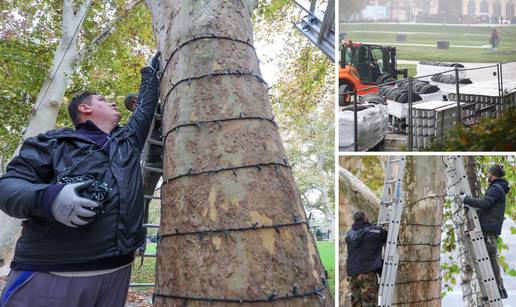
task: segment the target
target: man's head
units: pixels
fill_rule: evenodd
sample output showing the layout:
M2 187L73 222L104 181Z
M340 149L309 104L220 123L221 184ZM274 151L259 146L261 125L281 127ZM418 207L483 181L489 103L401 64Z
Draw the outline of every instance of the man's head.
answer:
M354 211L352 216L355 223L356 222L369 222L367 214L363 211L357 210L358 211Z
M136 110L137 94L131 93L127 95L124 101L124 104L129 111L134 112L135 108Z
M505 173L502 165L496 164L495 164L491 166L488 171L488 181L490 182L496 179L498 179L504 177Z
M68 105L68 112L71 119L75 126L88 120L90 120L101 129L111 127L113 129L120 119L121 115L118 111L116 105L106 100L103 96L90 92L83 92L82 94L76 95Z

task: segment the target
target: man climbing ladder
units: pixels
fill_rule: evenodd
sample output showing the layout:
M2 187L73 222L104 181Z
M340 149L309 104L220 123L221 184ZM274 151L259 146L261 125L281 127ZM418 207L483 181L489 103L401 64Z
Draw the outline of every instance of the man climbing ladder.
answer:
M492 307L496 307L503 306L501 299L501 290L496 280L492 260L496 261L496 254L489 251L486 243L487 239L485 231L491 227L485 223L489 221L485 218L486 211L480 211L480 216L484 215L484 217L479 217L475 208L468 205L464 207L464 212L466 217L465 230L467 237L467 247L470 251L473 259L474 268L480 282L480 286L484 301ZM460 208L461 202L475 203L469 195L471 195L471 189L467 177L462 156L451 156L447 158L446 166L448 182L447 187L449 194L462 196L453 198L452 202L456 208ZM494 225L497 230L501 230L501 223ZM489 201L491 207L495 202ZM503 207L505 207L505 198L503 201ZM482 227L482 221L485 221Z
M503 284L500 272L500 267L498 263L497 246L498 237L501 233L506 204L506 195L509 191L509 186L507 181L503 178L505 173L501 165L495 164L489 168L487 175L489 186L482 198L475 198L469 195L462 194L461 199L465 205L479 209L479 218L482 231L488 252L491 264L497 283L501 298L505 300L508 296Z

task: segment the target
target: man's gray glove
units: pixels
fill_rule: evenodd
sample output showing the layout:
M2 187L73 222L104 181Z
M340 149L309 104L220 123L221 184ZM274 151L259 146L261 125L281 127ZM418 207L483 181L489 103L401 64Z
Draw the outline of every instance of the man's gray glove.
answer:
M72 227L76 227L88 224L92 219L85 220L80 218L90 218L96 215L94 211L89 209L98 208L100 204L89 199L78 196L77 191L78 190L89 185L91 181L83 182L65 185L57 195L51 206L51 212L55 219L66 226Z
M464 199L468 196L465 194L460 194L459 197L462 203L464 202Z

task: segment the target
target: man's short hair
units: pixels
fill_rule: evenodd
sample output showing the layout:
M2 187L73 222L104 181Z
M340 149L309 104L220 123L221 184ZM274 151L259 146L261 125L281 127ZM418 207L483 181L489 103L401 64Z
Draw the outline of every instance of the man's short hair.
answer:
M494 164L489 168L488 173L489 173L498 178L500 178L504 177L505 173L505 172L502 165L498 164Z
M358 211L354 211L352 217L355 222L364 221L366 220L367 216L365 212L364 211L356 210Z
M93 92L85 91L73 97L67 108L68 112L69 115L74 125L76 126L80 124L79 119L80 121L80 113L78 109L79 105L84 103L85 104L89 104L91 100L91 96L93 95L97 95L97 93Z

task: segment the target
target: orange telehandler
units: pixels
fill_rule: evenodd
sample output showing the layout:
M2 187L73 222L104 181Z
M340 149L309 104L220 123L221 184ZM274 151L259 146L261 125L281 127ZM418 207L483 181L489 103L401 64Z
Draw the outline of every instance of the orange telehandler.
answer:
M345 40L341 46L339 73L339 105L345 105L351 103L352 93L356 89L358 95L363 95L369 93L374 93L378 92L378 85L391 81L397 80L398 75L403 75L405 79L408 74L407 69L398 70L396 60L396 47L357 43Z

